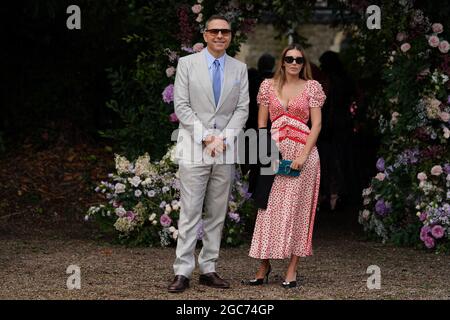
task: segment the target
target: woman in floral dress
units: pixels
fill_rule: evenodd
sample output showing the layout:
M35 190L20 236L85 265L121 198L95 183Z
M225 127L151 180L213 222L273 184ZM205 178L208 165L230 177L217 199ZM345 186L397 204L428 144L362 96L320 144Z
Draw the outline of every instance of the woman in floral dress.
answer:
M252 285L262 284L267 279L271 270L270 259L280 259L291 258L285 276L285 280L282 284L285 288L296 287L296 272L299 258L312 255L312 239L314 219L316 211L320 180L320 161L318 152L315 145L321 128L321 108L326 97L319 82L312 80L310 65L301 46L297 44L293 44L284 49L274 79L267 79L261 84L258 96L259 113L258 118L259 129L267 126L268 116L272 123L271 133L284 159L292 160L292 168L301 170L300 176L296 177L281 175L276 175L269 197L267 209L259 209L249 255L254 258L261 259L261 263L255 279L248 282ZM306 124L310 118L312 125L310 129Z

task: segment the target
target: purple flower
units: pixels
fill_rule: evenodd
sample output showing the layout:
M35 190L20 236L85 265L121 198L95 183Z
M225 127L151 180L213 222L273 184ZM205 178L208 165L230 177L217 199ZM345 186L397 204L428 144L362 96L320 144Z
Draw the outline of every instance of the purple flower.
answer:
M450 174L450 164L448 163L446 163L443 168L446 175L447 173L447 175Z
M165 207L167 203L164 201L161 202L159 207L161 208L165 208Z
M387 203L382 199L379 199L375 205L375 210L380 216L384 216L388 214L391 210L390 205Z
M174 181L172 183L172 188L176 190L180 190L181 188L181 184L179 179L174 179Z
M134 220L136 216L136 214L132 211L127 211L125 216L130 222Z
M189 47L183 46L182 45L181 50L182 50L189 53L194 53L194 49Z
M197 240L202 240L202 239L204 235L203 219L202 221L201 219L197 225Z
M173 96L174 86L173 84L169 84L164 90L162 94L163 101L167 103L171 103L173 100Z
M426 212L422 212L419 217L419 218L421 222L425 221L427 217L427 213Z
M385 162L383 158L379 158L376 163L376 165L377 169L381 172L385 170Z
M428 226L424 226L421 228L420 235L420 239L425 242L425 239L429 238L429 233L431 232L431 228Z
M424 242L426 247L430 249L434 247L435 246L435 242L433 238L429 237L425 238Z
M450 105L450 95L448 95L447 103Z
M443 237L445 233L445 229L443 227L439 225L436 225L431 229L431 233L434 238L439 239Z
M169 227L171 225L172 221L172 219L166 214L162 214L160 218L160 222L163 227Z
M229 216L231 220L236 221L234 222L239 223L240 219L240 217L238 213L230 212L229 211L228 216Z

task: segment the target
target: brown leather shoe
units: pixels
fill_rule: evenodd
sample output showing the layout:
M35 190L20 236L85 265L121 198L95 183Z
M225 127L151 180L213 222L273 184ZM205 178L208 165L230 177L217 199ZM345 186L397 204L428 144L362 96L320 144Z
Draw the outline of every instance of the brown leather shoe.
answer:
M230 284L226 281L221 278L220 277L216 272L213 272L209 273L200 275L199 280L199 284L208 286L216 288L220 288L225 289L230 288Z
M172 293L179 293L185 291L188 287L189 289L189 279L186 277L182 275L176 275L174 279L168 288L168 291Z

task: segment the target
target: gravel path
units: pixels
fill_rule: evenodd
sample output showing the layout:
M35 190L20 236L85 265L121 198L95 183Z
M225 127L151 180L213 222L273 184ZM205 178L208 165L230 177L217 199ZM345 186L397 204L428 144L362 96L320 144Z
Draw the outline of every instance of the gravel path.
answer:
M104 243L90 239L78 239L71 235L69 240L60 235L41 237L30 236L6 237L0 238L0 299L279 299L450 299L450 256L433 254L409 248L399 248L361 240L360 230L351 227L338 216L324 216L319 219L314 244L314 256L302 259L299 268L299 274L304 281L300 288L288 290L279 287L287 261L272 261L273 269L269 284L257 288L244 286L239 282L243 279L253 278L258 262L248 257L248 246L240 248L222 248L217 271L233 285L230 290L219 290L197 285L198 273L194 273L190 289L180 294L169 294L165 289L173 276L172 267L175 248L127 248ZM66 284L69 275L65 272L69 265L78 265L81 270L81 290L68 290ZM375 264L381 269L381 289L367 289L367 267Z

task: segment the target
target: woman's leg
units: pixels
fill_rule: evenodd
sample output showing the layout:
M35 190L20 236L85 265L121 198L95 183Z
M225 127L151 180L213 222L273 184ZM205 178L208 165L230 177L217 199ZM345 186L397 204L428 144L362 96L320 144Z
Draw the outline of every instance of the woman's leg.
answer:
M300 257L298 256L292 255L287 269L286 274L285 281L288 282L295 281L296 279L298 262Z
M261 279L265 277L267 272L268 272L270 265L270 260L268 259L262 259L258 270L256 274L256 279Z

